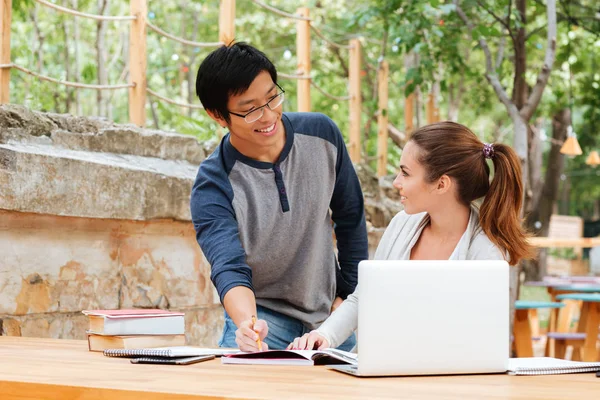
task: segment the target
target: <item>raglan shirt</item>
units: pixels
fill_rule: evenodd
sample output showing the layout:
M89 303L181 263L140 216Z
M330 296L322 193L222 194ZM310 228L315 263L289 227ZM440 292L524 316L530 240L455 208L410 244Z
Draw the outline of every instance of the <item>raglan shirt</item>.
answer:
M363 196L357 176L348 155L341 133L333 121L325 115L316 113L284 113L282 117L286 135L284 149L276 163L256 161L243 155L232 146L229 133L224 137L218 147L200 166L191 196L191 213L199 245L211 265L211 279L222 301L227 291L238 286L247 287L254 291L257 304L297 319L310 329L314 329L328 317L335 296L346 298L357 287L357 262L368 258L368 250ZM332 219L334 224L338 253L337 260L333 244Z

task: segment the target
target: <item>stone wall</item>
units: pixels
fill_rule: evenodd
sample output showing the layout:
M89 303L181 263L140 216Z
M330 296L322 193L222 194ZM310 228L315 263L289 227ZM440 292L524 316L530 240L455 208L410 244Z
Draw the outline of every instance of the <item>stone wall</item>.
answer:
M107 120L34 112L20 106L0 105L0 333L6 335L70 338L85 338L86 321L81 310L99 308L158 307L185 312L187 339L190 344L215 346L223 321L222 309L210 279L210 268L197 245L189 213L189 194L198 166L205 154L202 145L194 137L142 129L129 125L117 125Z
M41 214L0 211L0 253L2 257L0 264L0 329L4 335L68 338L84 339L87 320L81 309L159 308L184 311L188 343L202 345L215 345L223 320L222 309L210 279L210 268L196 242L191 223L169 220L139 221L52 216Z
M85 309L142 308L164 308L185 312L187 339L191 345L215 346L223 323L222 307L210 279L210 267L199 249L190 219L189 196L198 166L205 156L204 146L193 137L143 129L130 125L117 125L107 120L36 112L15 105L1 105L0 110L0 334L81 339L85 337L86 319L80 312ZM397 202L387 196L386 189L365 168L357 167L363 187L369 230L370 252L372 256L384 229L397 210Z

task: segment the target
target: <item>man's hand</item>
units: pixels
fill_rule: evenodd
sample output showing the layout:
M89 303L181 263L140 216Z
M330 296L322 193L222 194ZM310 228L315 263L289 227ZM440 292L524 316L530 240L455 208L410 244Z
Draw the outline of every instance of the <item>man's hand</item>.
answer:
M332 313L341 305L344 300L340 297L339 296L334 299L331 309L331 313Z
M254 352L259 351L258 340L260 338L262 346L262 351L268 350L268 346L264 341L264 340L268 333L268 326L266 320L257 320L255 324L252 323L252 319L248 319L240 323L239 327L236 331L236 342L241 351Z

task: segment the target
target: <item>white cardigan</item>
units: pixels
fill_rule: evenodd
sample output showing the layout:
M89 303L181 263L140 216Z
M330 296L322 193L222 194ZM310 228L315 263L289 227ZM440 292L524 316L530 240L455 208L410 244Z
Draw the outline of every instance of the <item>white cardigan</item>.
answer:
M429 214L425 213L410 215L401 210L392 220L383 235L374 257L377 260L409 260L412 248L416 243L429 220ZM476 208L472 207L467 228L450 257L449 260L502 260L506 259L501 251L488 238L479 225L479 214ZM339 347L357 328L358 320L358 292L356 289L316 331L328 339L331 348Z

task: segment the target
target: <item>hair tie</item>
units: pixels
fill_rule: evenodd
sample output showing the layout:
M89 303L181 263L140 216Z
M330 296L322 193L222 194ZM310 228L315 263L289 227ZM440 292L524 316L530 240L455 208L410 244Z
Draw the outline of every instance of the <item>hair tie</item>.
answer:
M491 159L494 157L495 153L492 143L484 143L483 150L484 157L487 159Z

